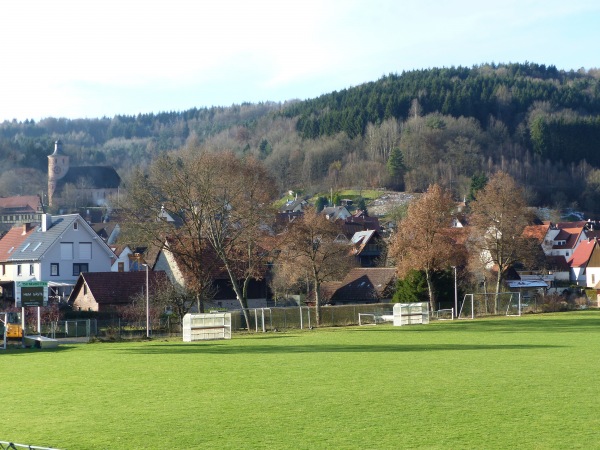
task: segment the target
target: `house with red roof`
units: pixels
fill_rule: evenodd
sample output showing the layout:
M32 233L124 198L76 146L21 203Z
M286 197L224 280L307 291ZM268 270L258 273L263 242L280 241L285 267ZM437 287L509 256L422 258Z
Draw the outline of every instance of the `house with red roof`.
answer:
M44 209L40 196L12 196L10 197L0 197L0 222L5 230L14 225L19 224L36 222L40 222Z
M597 241L593 239L581 241L567 262L570 268L570 281L575 284L583 286L594 286L600 279L598 276L598 272L600 272L600 264L598 265L597 270L588 270L592 254L597 246Z
M10 229L0 240L0 285L5 298L14 298L15 283L21 281L47 281L53 296L64 296L69 294L81 272L89 272L109 271L115 254L79 214L74 214L53 216L49 214L44 214L40 224L27 223Z
M84 273L80 275L68 300L74 311L112 312L121 306L130 305L136 298L143 297L146 293L146 287L150 296L169 282L165 272L145 271L138 272L106 272Z

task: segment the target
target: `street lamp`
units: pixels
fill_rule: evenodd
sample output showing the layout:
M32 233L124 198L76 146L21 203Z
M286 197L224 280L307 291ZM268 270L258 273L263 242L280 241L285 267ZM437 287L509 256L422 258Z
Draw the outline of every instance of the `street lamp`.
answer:
M146 269L146 337L150 339L150 329L149 322L150 324L149 315L149 272L148 265L146 264L142 264Z
M457 298L458 300L457 293L457 266L452 266L454 270L454 301L455 305L454 314L454 318L458 318L458 303Z

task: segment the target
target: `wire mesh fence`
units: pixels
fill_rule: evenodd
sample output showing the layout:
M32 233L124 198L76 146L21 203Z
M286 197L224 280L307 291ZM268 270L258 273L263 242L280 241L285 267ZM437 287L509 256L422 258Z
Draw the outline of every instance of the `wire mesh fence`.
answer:
M231 332L265 332L295 329L310 329L317 326L316 307L300 306L291 307L270 307L247 309L248 321L241 310L231 311ZM107 340L146 338L146 321L137 322L127 321L116 317L109 320L90 319L57 321L43 325L41 334L54 339L66 339L97 338ZM393 303L378 303L374 304L322 306L319 327L339 327L366 324L378 325L387 322L381 318L393 316ZM563 297L557 297L556 305L550 303L551 297L520 299L520 313L544 312L565 309L565 301ZM181 325L170 319L166 319L150 323L150 337L182 337ZM463 318L470 316L471 298L459 302L459 310ZM503 295L510 300L496 309L505 315L511 309L505 305L512 305L518 297ZM473 296L475 300L472 305L474 309L482 309L478 305L493 304L484 296L478 301L477 296ZM473 317L492 315L489 311L477 310ZM431 318L440 320L445 318L438 310ZM463 308L463 303L467 305L466 312ZM449 317L456 313L448 313Z

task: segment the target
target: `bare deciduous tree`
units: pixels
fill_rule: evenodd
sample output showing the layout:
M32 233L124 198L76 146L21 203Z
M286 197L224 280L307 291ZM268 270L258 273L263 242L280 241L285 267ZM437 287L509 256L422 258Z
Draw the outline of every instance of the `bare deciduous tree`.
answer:
M168 241L168 249L184 266L188 287L195 291L199 301L206 299L211 288L210 277L214 268L224 269L228 274L237 299L247 316L247 289L250 279L260 279L265 273L265 254L258 244L272 212L271 202L276 191L272 179L262 165L253 158L241 159L230 152L210 153L189 147L186 151L164 155L155 160L147 174L140 171L134 175L128 189L127 214L140 234L138 241L154 244L163 247Z
M352 262L350 254L350 249L346 242L337 239L341 232L340 228L335 224L329 221L324 215L318 213L312 208L307 210L301 220L293 223L283 235L279 247L280 253L277 259L277 263L281 272L288 274L290 279L295 281L305 278L311 282L316 308L316 323L320 325L321 295L321 284L326 281L339 280L346 274Z
M523 235L523 231L528 222L528 212L522 189L516 183L511 176L503 172L498 172L491 177L485 187L476 193L475 200L471 205L471 218L472 232L469 240L472 256L478 259L479 265L483 265L489 270L493 268L497 271L495 292L500 292L501 282L508 268L525 256L525 252L530 248L526 239Z

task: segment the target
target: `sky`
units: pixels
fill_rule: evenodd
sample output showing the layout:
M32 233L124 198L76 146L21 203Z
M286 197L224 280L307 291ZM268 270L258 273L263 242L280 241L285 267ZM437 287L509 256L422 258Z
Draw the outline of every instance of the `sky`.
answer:
M176 111L215 106L310 98L377 80L386 74L437 67L472 66L486 63L533 62L568 70L600 68L600 3L596 0L197 0L140 1L124 0L1 0L0 5L0 121L65 117L70 119Z

